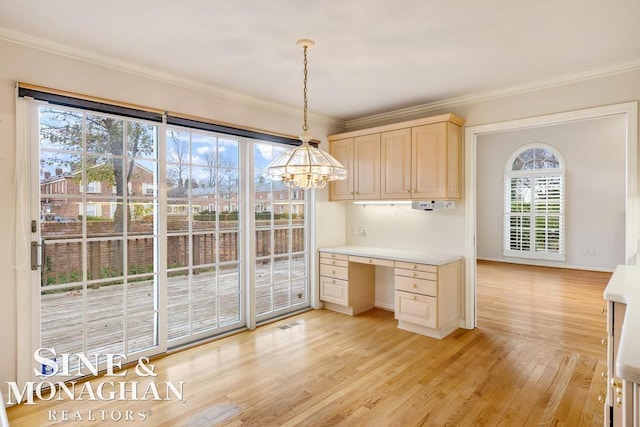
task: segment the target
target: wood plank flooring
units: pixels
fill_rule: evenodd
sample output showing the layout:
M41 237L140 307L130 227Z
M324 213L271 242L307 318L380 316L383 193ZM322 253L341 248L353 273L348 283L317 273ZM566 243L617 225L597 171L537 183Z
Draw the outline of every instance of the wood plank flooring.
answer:
M605 335L605 316L600 313L603 291L610 274L479 262L478 269L478 328L471 331L460 329L441 341L399 330L391 312L375 309L354 318L325 310L313 311L155 360L156 383L184 381L184 401L51 401L8 408L11 427L65 425L71 426L116 425L167 426L434 426L586 426L603 424L602 406L596 398L606 387L599 374L605 370L605 349L599 342ZM84 421L49 422L49 411L57 411L58 420L63 410L82 416ZM122 413L124 419L117 423L100 420L100 409L108 415ZM126 410L144 414L145 421L124 422ZM138 378L132 368L126 377L114 380L140 381L141 390L150 378ZM95 421L87 421L88 411L93 410ZM93 384L115 378L93 378Z

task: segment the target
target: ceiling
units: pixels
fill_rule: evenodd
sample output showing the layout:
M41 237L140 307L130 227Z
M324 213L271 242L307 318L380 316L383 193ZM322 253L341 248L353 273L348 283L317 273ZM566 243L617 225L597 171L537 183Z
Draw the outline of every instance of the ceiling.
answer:
M437 102L466 95L486 93L592 73L640 67L640 0L454 0L338 0L178 0L55 0L0 0L0 38L22 43L216 93L222 93L281 105L302 107L302 50L295 45L298 38L312 38L317 45L309 51L309 108L313 113L345 121L385 112Z

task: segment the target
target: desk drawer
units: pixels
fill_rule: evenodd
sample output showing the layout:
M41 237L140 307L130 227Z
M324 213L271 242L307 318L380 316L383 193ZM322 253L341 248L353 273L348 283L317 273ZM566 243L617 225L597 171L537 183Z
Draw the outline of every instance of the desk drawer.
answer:
M437 295L437 282L429 280L424 280L401 276L395 276L395 290L399 291L403 291L436 297Z
M390 260L375 258L356 256L349 256L349 262L368 264L381 266L392 267L394 266L394 261Z
M320 275L337 279L348 280L348 267L343 267L324 264L320 264Z
M401 269L396 267L395 270L395 276L398 277L400 276L405 277L418 279L429 280L437 281L437 273L435 272L412 270Z
M348 267L348 261L344 260L340 260L328 258L322 258L321 256L320 260L320 264L343 267Z
M400 268L401 269L420 271L428 272L437 273L437 266L429 265L427 264L411 263L396 261L395 264L396 269Z
M432 297L419 295L400 291L395 291L395 317L396 319L432 328L437 328L437 299Z
M320 279L320 300L344 306L348 306L348 283L347 281L321 276Z
M320 252L320 259L324 258L328 259L339 260L347 261L348 259L348 255L336 254L328 252Z

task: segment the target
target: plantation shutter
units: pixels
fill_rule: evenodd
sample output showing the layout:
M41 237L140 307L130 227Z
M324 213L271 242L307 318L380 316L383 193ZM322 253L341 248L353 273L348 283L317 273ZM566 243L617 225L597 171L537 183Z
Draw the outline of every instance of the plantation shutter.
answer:
M512 251L524 251L529 252L531 247L531 235L530 218L531 202L530 198L531 192L531 180L526 177L512 177L505 179L506 185L505 191L508 196L505 199L505 249Z
M534 226L535 244L535 251L546 253L563 253L562 241L561 237L563 234L563 196L562 192L563 188L563 176L539 176L535 178Z

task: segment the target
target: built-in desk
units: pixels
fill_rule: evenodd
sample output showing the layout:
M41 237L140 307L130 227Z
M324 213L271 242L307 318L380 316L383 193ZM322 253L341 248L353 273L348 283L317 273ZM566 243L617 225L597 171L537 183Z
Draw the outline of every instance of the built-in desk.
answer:
M353 316L375 307L375 266L389 267L394 269L394 311L399 328L440 339L457 329L459 325L462 276L462 256L448 254L354 246L326 247L319 250L320 296L325 308Z

